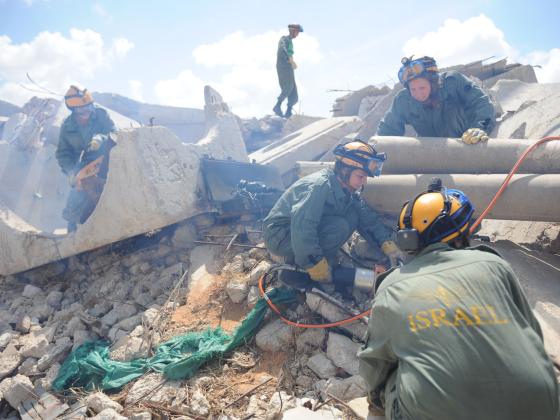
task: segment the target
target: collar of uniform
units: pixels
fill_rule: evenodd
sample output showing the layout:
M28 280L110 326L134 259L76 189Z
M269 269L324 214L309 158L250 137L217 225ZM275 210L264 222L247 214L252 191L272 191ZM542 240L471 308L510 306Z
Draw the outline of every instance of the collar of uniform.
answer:
M92 124L91 123L91 122L97 119L97 114L96 112L97 108L94 104L94 107L89 117L88 121L86 125ZM79 125L77 121L76 120L76 114L72 112L70 120L74 127L78 127Z
M331 168L328 168L329 173L329 177L331 181L332 190L334 194L336 202L337 201L347 199L349 195L345 190L341 184L341 183L336 174Z
M417 254L415 255L414 259L433 252L446 251L452 250L455 249L450 246L450 245L446 243L438 242L439 243L430 244Z

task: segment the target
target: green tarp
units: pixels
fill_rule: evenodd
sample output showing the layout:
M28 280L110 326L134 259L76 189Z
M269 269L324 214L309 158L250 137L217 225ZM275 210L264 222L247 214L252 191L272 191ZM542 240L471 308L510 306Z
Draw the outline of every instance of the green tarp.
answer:
M73 387L106 390L117 389L147 372L152 371L163 373L168 379L191 378L203 364L230 351L247 342L257 333L269 307L262 297L231 336L218 327L201 332L190 332L184 335L175 337L157 347L154 356L125 362L114 361L109 358L110 348L106 341L89 342L82 345L69 355L62 366L53 385L53 390L60 391ZM295 301L295 291L291 289L273 289L266 295L276 304L291 303Z

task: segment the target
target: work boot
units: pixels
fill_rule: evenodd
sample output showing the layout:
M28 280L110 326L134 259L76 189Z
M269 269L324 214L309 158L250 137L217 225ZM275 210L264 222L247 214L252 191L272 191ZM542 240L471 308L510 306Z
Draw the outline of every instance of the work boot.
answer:
M290 105L287 109L286 113L284 115L285 118L289 119L292 115L292 108Z
M278 101L274 107L272 109L276 116L282 117L283 116L281 108L281 103Z

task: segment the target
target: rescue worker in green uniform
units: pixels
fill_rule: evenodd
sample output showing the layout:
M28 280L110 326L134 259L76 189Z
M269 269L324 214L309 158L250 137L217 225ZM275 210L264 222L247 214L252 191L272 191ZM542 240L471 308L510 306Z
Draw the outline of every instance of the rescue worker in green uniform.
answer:
M473 144L488 140L488 135L495 126L495 111L490 99L478 85L457 71L448 71L440 73L433 58L427 56L417 59L403 58L401 67L398 74L399 80L405 88L398 93L394 99L391 107L380 123L376 135L385 136L402 136L405 132L405 124L411 125L420 137L443 137L462 138L464 143Z
M334 170L329 168L311 174L300 179L287 189L273 207L263 223L265 245L272 254L286 258L287 263L294 263L308 272L313 281L331 281L331 268L336 262L337 252L356 229L373 246L381 246L385 254L396 259L400 252L391 238L392 230L380 222L377 213L365 203L359 194L366 182L368 176L379 176L386 155L377 152L369 145L360 141L353 141L336 147L334 151L336 161Z
M76 175L83 166L85 154L95 152L100 149L110 133L116 130L113 122L105 110L94 105L91 93L86 89L81 89L75 86L71 86L65 95L65 105L73 112L64 121L61 126L56 154L56 158L63 172L67 175L69 184L72 188L67 201L63 214L64 219L68 221L68 232L75 231L78 223L83 223L89 215L87 209L89 205L87 192L76 189Z
M289 34L280 38L277 50L277 60L276 65L279 83L281 92L273 109L273 112L280 117L290 118L292 114L292 108L298 101L298 95L294 72L297 66L293 58L294 52L292 39L296 38L303 29L302 25L296 24L288 24ZM288 100L286 113L282 114L281 104L287 98Z
M469 247L469 228L473 208L467 197L458 190L442 189L439 179L429 189L404 205L400 215L396 242L403 251L415 255L405 265L382 274L377 279L366 343L359 353L360 371L367 385L370 414L377 415L384 413L387 419L519 420L556 419L559 412L559 390L552 363L544 348L541 329L511 267L493 250L487 246Z

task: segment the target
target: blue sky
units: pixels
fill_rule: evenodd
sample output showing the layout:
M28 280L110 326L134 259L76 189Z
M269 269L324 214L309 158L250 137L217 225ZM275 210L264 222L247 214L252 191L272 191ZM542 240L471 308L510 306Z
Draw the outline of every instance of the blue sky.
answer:
M79 83L91 90L118 93L148 102L182 106L203 107L203 84L210 84L219 90L235 112L245 117L268 114L279 91L274 67L277 39L285 32L287 23L299 22L306 31L294 41L295 59L299 66L296 75L301 100L297 110L306 114L327 116L338 93L328 93L327 89L354 89L395 79L401 57L405 54L434 54L441 65L458 64L490 56L541 65L537 72L541 81L560 82L560 42L555 21L560 14L560 1L536 1L532 3L507 1L367 1L286 1L276 2L249 0L223 1L136 1L0 0L0 99L21 103L34 94L21 88L27 71L40 83L59 93L71 82Z

